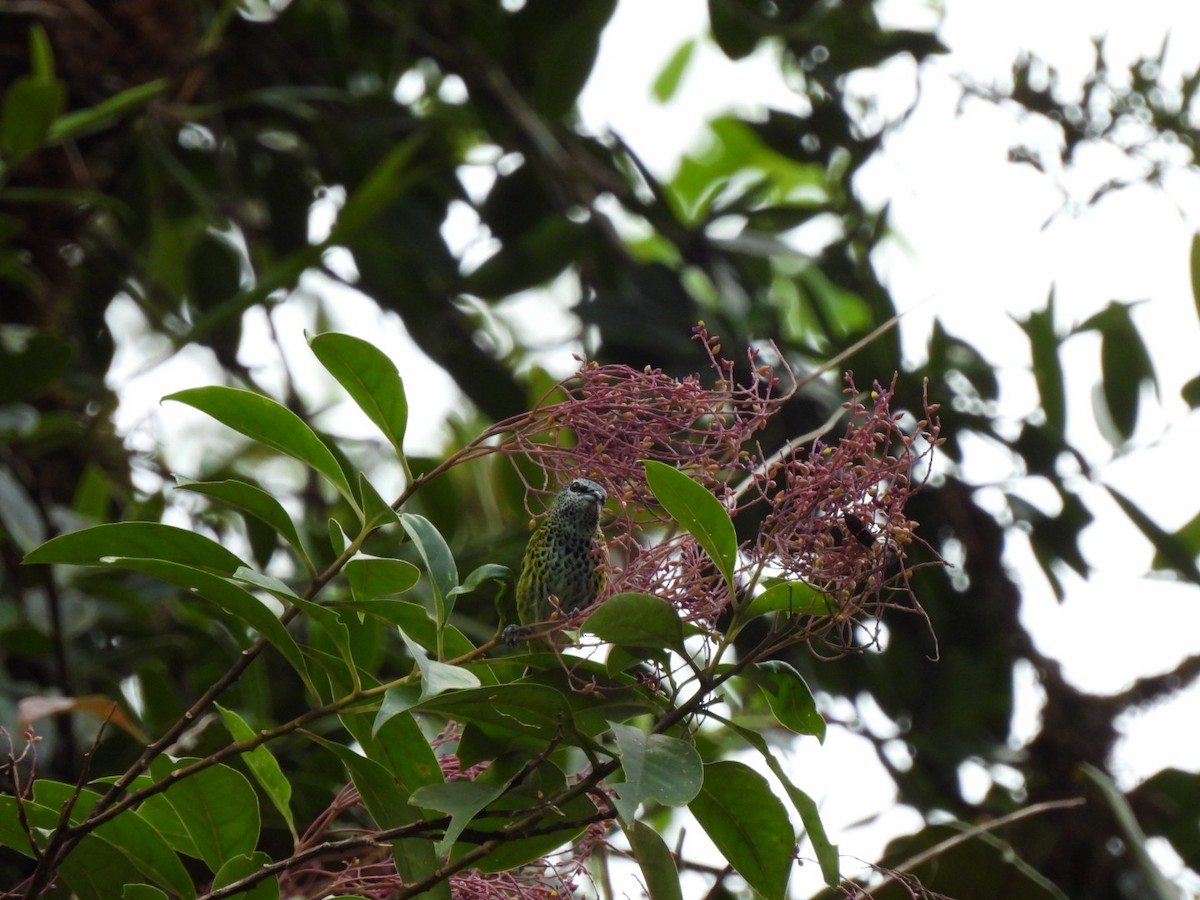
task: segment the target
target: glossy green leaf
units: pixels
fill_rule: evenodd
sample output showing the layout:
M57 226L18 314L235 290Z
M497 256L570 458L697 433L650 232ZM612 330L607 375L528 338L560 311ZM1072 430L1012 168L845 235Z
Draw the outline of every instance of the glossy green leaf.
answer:
M784 900L795 848L795 842L787 812L765 778L746 765L735 761L718 761L704 766L704 783L699 793L689 805L689 809L716 847L749 885L769 900Z
M260 816L257 795L247 779L239 772L227 766L218 764L176 781L163 795L169 805L173 807L194 843L201 858L213 872L217 872L229 859L254 852L259 838ZM160 757L151 764L151 774L158 780L169 778L171 772L198 761L186 758L174 760Z
M639 728L614 722L610 726L616 739L624 781L609 783L617 792L616 806L625 823L633 822L639 803L652 800L667 806L684 806L696 798L704 779L702 758L693 746L679 739L660 734L649 734Z
M303 678L307 679L307 671L298 646L290 633L277 617L261 600L238 585L208 571L162 559L128 558L117 557L112 559L113 564L157 578L196 594L236 617L271 643Z
M386 354L366 341L344 334L326 333L310 338L309 346L325 368L336 379L393 446L398 456L403 456L403 441L407 426L408 406L404 388L396 366Z
M295 840L297 836L290 804L292 787L275 757L264 744L240 756L268 798L284 819ZM254 738L255 732L239 714L216 703L215 705L234 741L244 741Z
M168 895L159 889L146 884L123 884L121 894L122 900L169 900Z
M476 864L485 872L508 871L535 861L570 842L584 830L586 822L597 814L596 804L585 793L549 806L546 801L557 797L571 786L564 772L552 763L545 762L528 771L525 766L534 751L531 747L530 756L513 752L496 760L475 782L508 784L523 769L525 774L489 806L489 815L477 817L471 824L472 829L485 835L510 825L515 817L525 817L531 809L544 811L529 827L535 836L505 841ZM457 845L453 856L475 848L478 838Z
M503 582L511 582L513 575L512 570L505 566L494 564L484 564L472 571L460 586L453 588L449 593L450 597L472 593L488 580Z
M333 645L345 666L345 673L353 682L357 675L357 668L352 647L349 629L339 612L332 608L317 602L296 598L294 602L319 629L319 633Z
M724 577L731 590L735 589L734 572L737 550L737 537L732 521L725 507L707 488L670 466L654 460L645 460L644 464L647 481L657 500L670 515L692 535L713 560Z
M430 659L424 649L401 630L400 635L421 672L421 692L420 699L423 701L447 691L473 689L481 686L478 677L465 668L450 665Z
M435 847L435 853L444 857L474 816L499 797L507 787L507 782L492 782L459 780L452 782L431 785L415 790L409 802L420 807L445 813L451 816L451 821L444 834Z
M826 733L826 723L818 711L812 694L799 672L783 660L765 660L753 666L753 676L762 689L775 716L781 724L796 733L816 736L822 744Z
M183 403L205 413L233 430L306 464L322 475L357 510L358 504L345 474L333 454L302 419L290 410L269 398L249 391L222 386L209 386L175 392L162 399Z
M368 734L355 733L363 751L371 759L385 767L401 787L410 792L427 785L443 783L444 777L436 754L413 714L391 716L386 723L372 729Z
M435 608L431 611L439 624L446 622L453 607L454 588L458 586L458 574L454 557L441 534L429 520L419 515L405 513L400 516L401 524L415 544L429 574L434 595Z
M388 622L407 633L412 639L428 650L436 653L440 643L445 658L455 658L471 652L476 646L454 625L447 625L439 629L424 606L410 601L385 599L379 599L363 603L356 603L352 607L360 612L368 613Z
M114 851L112 846L94 835L84 836L72 854L64 860L57 873L78 900L104 900L119 895L123 885L138 880L142 877L122 853ZM33 852L20 819L15 798L0 794L0 845L33 859ZM40 804L31 799L25 802L22 811L31 827L47 833L56 828L60 809ZM191 898L194 891L180 895Z
M117 816L96 829L92 834L109 847L109 851L120 855L147 880L182 897L195 897L195 889L191 879L179 858L159 833L135 811L131 810ZM57 813L76 793L75 787L51 781L38 780L34 786L34 801ZM100 795L92 791L79 792L72 811L72 823L82 822L100 800Z
M212 482L193 481L176 475L177 489L189 491L212 497L245 512L263 522L288 543L311 573L314 567L303 546L294 523L284 508L274 496L254 485L235 479Z
M421 811L409 804L409 794L385 767L344 745L310 734L310 738L336 755L346 768L368 812L381 829L396 828L416 821L422 817ZM431 875L439 866L432 842L425 840L398 840L393 843L393 856L398 872L406 883L416 883ZM427 891L427 896L441 900L450 900L449 880L447 879Z
M812 844L826 884L835 888L840 882L839 848L830 841L820 818L817 806L809 795L796 786L780 764L761 734L738 725L732 725L731 729L759 753L770 770L780 782L790 802L800 816L809 840Z
M625 833L641 871L641 876L650 900L683 900L677 867L669 849L656 830L642 822L635 822L630 826L624 826Z
M240 558L209 538L189 530L153 522L123 522L98 525L54 538L27 554L23 561L28 564L34 563L43 564L100 565L107 557L141 557L166 560L179 564L230 574L246 564Z
M398 523L399 519L398 515L389 502L383 499L363 472L358 475L358 486L363 509L363 527L368 530Z
M583 623L582 630L612 644L630 647L647 647L665 649L682 649L683 627L678 614L672 605L659 598L645 594L627 592L614 595L603 602Z
M777 612L790 616L797 615L828 615L837 610L828 595L803 582L795 581L775 582L761 593L752 598L745 610L740 615L741 619L746 620L762 615Z
M412 564L402 560L384 558L358 557L346 563L344 571L350 583L352 593L356 601L368 601L381 597L404 593L416 585L420 577L420 571Z
M549 686L530 684L502 684L440 694L419 703L418 709L439 713L460 722L473 722L514 735L532 737L541 740L549 740L559 736L561 725L571 719L571 709L563 694Z
M269 855L260 851L251 854L234 857L228 860L215 875L212 884L214 890L227 887L259 872L273 861ZM280 893L278 878L274 876L262 880L247 890L240 891L235 895L241 900L278 900Z

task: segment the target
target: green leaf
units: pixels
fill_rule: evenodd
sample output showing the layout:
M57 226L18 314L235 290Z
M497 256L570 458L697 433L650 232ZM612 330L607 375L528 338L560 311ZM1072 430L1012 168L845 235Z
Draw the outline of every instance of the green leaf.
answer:
M270 609L251 593L222 577L195 567L161 559L115 557L112 564L149 575L195 593L239 619L271 643L285 658L307 683L308 675L300 650L293 637Z
M442 783L444 779L438 758L413 714L392 716L386 723L372 729L369 734L356 734L364 753L371 759L385 767L401 787L410 792L427 785Z
M675 95L693 57L696 47L696 42L695 38L688 38L674 52L653 83L651 90L653 97L660 103L666 103Z
M122 888L121 900L169 900L168 895L159 889L145 884L125 884Z
M510 735L531 737L543 742L558 737L562 723L570 721L571 708L562 692L547 686L532 684L501 684L486 686L473 690L456 691L435 696L419 703L418 709L439 713L460 722L473 722Z
M67 564L84 566L99 565L108 557L141 557L168 560L180 564L229 574L246 565L240 558L209 538L183 528L151 522L122 522L98 525L54 538L27 554L23 561L28 564L37 563Z
M642 873L642 878L650 900L684 900L674 859L669 849L657 831L641 822L635 822L630 826L622 826Z
M380 599L351 605L355 610L376 616L404 631L414 640L426 649L436 653L440 642L444 658L452 658L465 655L475 649L474 644L454 625L446 625L439 629L424 606L409 601Z
M505 566L494 564L483 564L471 572L461 585L454 588L449 592L449 596L457 596L471 593L484 583L490 580L505 582L511 581L513 575L512 570Z
M420 700L425 700L450 690L468 690L482 686L478 677L468 670L458 666L453 666L430 659L424 649L401 630L400 635L422 674Z
M296 598L293 602L320 628L320 632L333 644L345 666L345 671L357 687L357 667L350 641L349 629L337 611L317 602Z
M739 0L708 0L708 15L713 38L728 58L735 61L742 59L751 54L757 46L760 35L748 22L753 20L753 14L743 8Z
M195 481L176 475L177 489L190 491L212 497L244 512L263 522L291 546L310 573L315 574L315 569L302 544L297 530L291 518L275 497L258 487L243 481L232 479L215 482Z
M191 879L179 858L160 834L135 811L130 809L97 828L92 834L108 846L109 851L120 855L139 872L155 884L183 897L190 898L195 897L195 889ZM76 793L75 787L55 782L39 780L35 783L34 798L37 803L56 811L62 808ZM72 823L78 823L85 818L99 801L100 795L91 791L81 791L72 812Z
M623 821L627 823L633 822L638 804L652 799L666 806L682 806L692 801L700 791L704 776L703 762L695 748L686 742L661 734L648 734L639 728L612 722L610 726L616 738L625 782L609 784L619 793L616 805Z
M1200 584L1200 570L1197 566L1194 551L1185 541L1161 528L1130 500L1112 487L1106 485L1107 489L1125 513L1151 542L1156 551L1155 564L1163 563L1174 569L1195 584Z
M1103 397L1103 409L1097 409L1098 421L1112 444L1118 447L1129 439L1135 428L1142 386L1148 381L1157 393L1158 387L1151 359L1131 314L1132 304L1114 301L1075 328L1074 332L1097 331L1101 334L1101 363L1102 379L1099 396Z
M816 803L803 791L795 786L771 751L764 738L758 733L737 725L731 725L732 729L761 755L771 772L779 779L790 801L799 814L809 839L813 845L826 885L836 887L840 881L839 853L837 846L831 843L820 818Z
M169 79L160 78L131 87L91 107L63 114L54 121L47 132L47 142L55 143L103 130L115 124L128 112L142 106L151 100L163 94L170 85Z
M263 744L241 756L251 774L285 821L294 839L298 839L290 806L292 787L273 754ZM245 741L254 737L255 732L237 713L218 704L214 703L234 741Z
M256 441L303 462L325 477L357 512L359 506L344 472L334 456L305 422L293 412L270 398L249 391L222 386L211 386L184 390L168 395L162 399L183 403L205 413L230 428Z
M829 596L804 582L797 581L776 582L752 599L739 618L745 620L770 613L779 612L789 616L800 615L829 615L837 610Z
M1190 251L1190 268L1191 282L1194 302L1198 316L1200 318L1200 234L1196 234L1193 238Z
M1052 290L1044 310L1031 312L1027 319L1017 321L1021 328L1026 332L1030 345L1033 372L1041 400L1041 407L1048 423L1059 436L1065 432L1066 412L1065 382L1059 354L1061 339L1056 333L1054 325L1054 294Z
M213 890L227 887L243 879L259 872L273 861L269 855L260 851L251 854L230 858L215 875L212 885ZM262 880L252 887L237 893L238 900L278 900L280 893L278 879L273 876Z
M798 734L814 735L823 744L826 732L826 723L818 711L812 694L799 672L783 660L766 660L756 664L752 670L762 689L775 716L781 724Z
M257 795L245 776L230 767L218 764L178 780L162 795L179 817L205 864L215 873L230 859L253 852L259 839L260 817ZM151 773L156 780L169 779L170 773L198 761L187 758L172 760L161 757L151 764Z
M504 793L509 782L459 781L425 786L414 792L409 802L417 806L451 815L451 822L444 835L435 846L435 853L444 857L475 815Z
M731 761L718 761L704 766L704 785L689 807L690 811L720 852L752 888L770 900L784 900L795 848L795 842L787 812L764 777L742 763Z
M346 768L368 812L381 829L396 828L413 822L422 817L420 811L408 804L409 794L385 767L345 746L309 733L310 738L336 755ZM393 856L398 872L405 883L416 883L431 875L438 867L439 862L432 843L426 840L398 840L393 843ZM427 891L428 896L442 900L450 900L449 880L447 879Z
M104 900L119 895L123 885L140 880L142 876L122 852L114 852L112 845L92 834L87 834L59 867L57 874L78 900ZM0 794L0 845L31 858L33 854L19 816L15 798ZM29 799L24 802L22 812L32 828L48 834L58 825L59 807L51 807ZM189 893L185 888L180 895L189 898L195 896L194 889ZM55 784L68 791L73 790L72 786Z
M52 45L44 27L38 23L30 25L29 34L30 70L34 77L44 80L53 79L55 71Z
M390 442L399 457L404 457L403 441L407 426L408 408L404 387L396 366L386 354L366 341L345 334L325 333L309 339L310 347L321 363L352 397L355 402Z
M435 609L430 610L439 626L447 621L453 606L452 600L454 589L458 584L458 574L453 555L441 534L429 520L419 515L405 513L400 516L401 524L415 544L429 574L434 595Z
M368 601L376 598L403 593L411 589L419 580L420 572L416 567L406 561L386 558L358 557L346 563L344 571L350 583L352 594L357 602Z
M530 770L527 765L536 752L530 747L530 754L508 753L494 760L492 765L476 779L476 783L511 783L511 787L490 805L488 815L475 817L471 829L485 833L495 832L507 825L516 817L527 815L531 809L544 810L544 814L529 827L536 836L513 840L507 840L475 864L486 873L508 871L534 861L569 843L584 830L586 822L597 813L596 804L585 794L580 794L567 801L550 804L545 802L560 795L569 786L564 772L551 762L545 762ZM470 842L458 845L455 854L474 848L476 844ZM513 782L514 776L522 774L521 782Z
M409 166L410 161L423 140L418 134L400 141L394 147L359 184L349 197L339 213L333 229L325 245L344 244L357 232L367 226L421 176L420 170Z
M65 102L64 86L57 80L28 76L23 76L13 80L4 92L0 114L0 148L7 157L9 166L35 153L43 144L51 124L59 114Z
M363 525L365 529L372 529L397 523L400 519L392 506L380 496L378 492L363 473L359 473L358 480L359 491L362 501L364 518Z
M1200 374L1187 381L1181 389L1181 396L1188 405L1190 409L1194 410L1200 407Z
M1177 900L1180 892L1164 875L1154 861L1147 846L1147 839L1128 801L1120 790L1103 771L1088 763L1080 763L1080 770L1099 790L1121 830L1125 844L1131 851L1132 860L1141 874L1143 886L1150 891L1147 900Z
M33 550L45 541L46 533L46 525L38 509L25 489L7 467L0 470L0 525L14 544L21 550L28 552Z
M582 630L614 645L682 650L683 628L678 614L670 604L660 598L640 593L626 592L614 595L603 602L583 623Z
M734 570L737 551L737 538L733 523L723 504L706 488L670 466L657 461L647 460L643 462L645 468L647 481L657 500L671 517L689 531L718 567L731 591L735 591Z

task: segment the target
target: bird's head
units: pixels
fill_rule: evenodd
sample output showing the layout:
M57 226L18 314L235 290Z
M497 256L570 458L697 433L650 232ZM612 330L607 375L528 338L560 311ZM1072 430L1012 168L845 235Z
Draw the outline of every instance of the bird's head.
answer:
M560 491L553 504L552 514L561 521L569 521L589 531L595 528L599 520L599 514L607 496L605 489L594 481L584 478L576 478L571 481Z

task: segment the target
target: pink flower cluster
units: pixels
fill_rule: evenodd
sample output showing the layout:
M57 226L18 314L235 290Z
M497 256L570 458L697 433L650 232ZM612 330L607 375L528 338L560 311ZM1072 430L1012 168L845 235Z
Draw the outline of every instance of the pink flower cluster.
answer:
M853 645L846 624L877 616L889 605L919 610L908 583L913 566L907 558L918 526L905 515L905 504L930 475L933 450L940 441L936 407L924 396L919 417L892 411L897 379L862 394L848 372L840 436L814 435L767 455L756 441L798 386L790 369L782 391L780 378L751 350L749 384L734 381L734 362L721 357L719 343L700 323L693 336L704 346L712 372L710 388L697 375L677 379L657 370L583 362L575 376L560 383L535 410L491 429L501 453L532 463L538 476L530 479L527 466L517 465L533 497L550 498L570 477L587 476L604 485L615 500L603 525L609 539L610 575L606 592L641 591L669 599L691 619L714 623L734 598L713 564L691 535L678 530L657 504L645 480L643 460L651 459L672 465L705 486L723 502L735 521L757 521L756 534L741 542L734 595L743 600L770 578L802 582L827 596L829 616L815 617L805 626L843 648Z

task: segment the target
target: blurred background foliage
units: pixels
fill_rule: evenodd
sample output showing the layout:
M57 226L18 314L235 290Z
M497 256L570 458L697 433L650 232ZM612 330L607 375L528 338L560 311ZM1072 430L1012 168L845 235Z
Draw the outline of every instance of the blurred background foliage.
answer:
M0 533L0 719L13 735L22 697L137 697L140 729L156 734L220 673L235 646L219 624L173 590L129 574L88 571L63 584L18 560L43 539L96 521L170 518L250 548L264 566L277 551L270 534L216 509L181 500L154 449L128 443L115 427L113 303L137 309L146 367L187 349L206 348L227 383L265 390L308 418L325 400L244 362L247 313L276 313L317 293L315 330L350 290L392 315L468 400L445 429L449 446L530 405L552 380L537 364L546 338L514 328L496 312L511 296L534 289L569 297L592 358L684 374L703 367L689 329L702 318L728 349L771 342L798 373L852 346L897 312L871 254L888 235L888 209L864 206L853 180L904 116L887 120L847 99L846 75L904 57L919 64L944 50L936 34L886 29L864 0L708 0L712 40L733 60L770 44L797 98L793 108L712 120L709 146L683 158L670 181L659 180L617 136L585 132L575 110L616 0L494 2L121 0L99 6L47 0L0 4ZM1086 807L1023 820L913 874L950 897L1145 898L1155 882L1112 794L1079 774L1084 763L1103 771L1117 739L1116 718L1195 682L1200 655L1111 697L1080 693L1037 648L1020 620L1021 591L1003 560L1006 542L1021 533L1059 596L1063 571L1089 572L1078 538L1094 517L1073 482L1090 473L1064 434L1068 411L1059 347L1084 330L1101 335L1103 424L1117 454L1126 447L1156 379L1151 356L1125 304L1114 303L1067 335L1055 327L1052 305L1023 321L1042 409L1014 428L997 419L998 376L978 348L935 326L922 364L905 369L894 329L853 352L845 364L863 382L900 372L896 395L918 407L924 378L943 409L944 464L910 513L955 568L920 570L916 589L938 637L916 616L888 622L886 648L835 662L791 658L833 710L878 705L895 727L877 734L854 714L843 723L874 740L904 805L974 823L1046 800L1085 795ZM964 92L1043 118L1062 133L1061 158L1048 162L1045 148L1011 148L1013 163L1063 171L1081 144L1103 142L1139 162L1140 176L1106 184L1105 191L1160 181L1167 165L1193 166L1195 77L1164 86L1149 59L1114 74L1099 42L1082 103L1062 100L1056 73L1031 56L1016 59L1009 84L964 86ZM502 465L479 465L435 481L413 501L449 537L465 571L489 560L516 566L528 530L519 481ZM1165 836L1189 867L1200 872L1200 778L1171 769L1123 797L1145 834ZM1041 477L1058 496L1051 513L1009 493L1006 510L984 509L958 468L975 435L1006 451L1021 474ZM234 444L182 475L213 480L230 473L290 491L293 512L320 535L338 500ZM42 775L73 779L96 726L83 714L40 721ZM1121 497L1117 500L1157 548L1156 567L1199 584L1200 526L1167 533ZM280 695L264 659L233 688L239 707L265 723L293 716L304 697ZM798 394L767 447L820 425L841 400L836 373ZM1031 666L1045 695L1039 731L1024 747L1010 744L1016 664ZM306 754L304 766L283 764L315 785L308 803L298 781L297 815L314 814L340 773ZM963 798L958 772L967 761L1018 773L979 802ZM467 209L495 249L483 262L465 261L446 225ZM815 256L793 250L787 233L821 217L834 235ZM106 771L134 755L134 741L115 730L100 743L93 770ZM894 864L945 837L946 826L934 826L891 847L882 862ZM647 89L669 98L689 60L685 45ZM341 451L388 466L383 446L341 441ZM495 620L489 609L462 626L487 634ZM1164 138L1176 148L1172 164L1150 151Z

